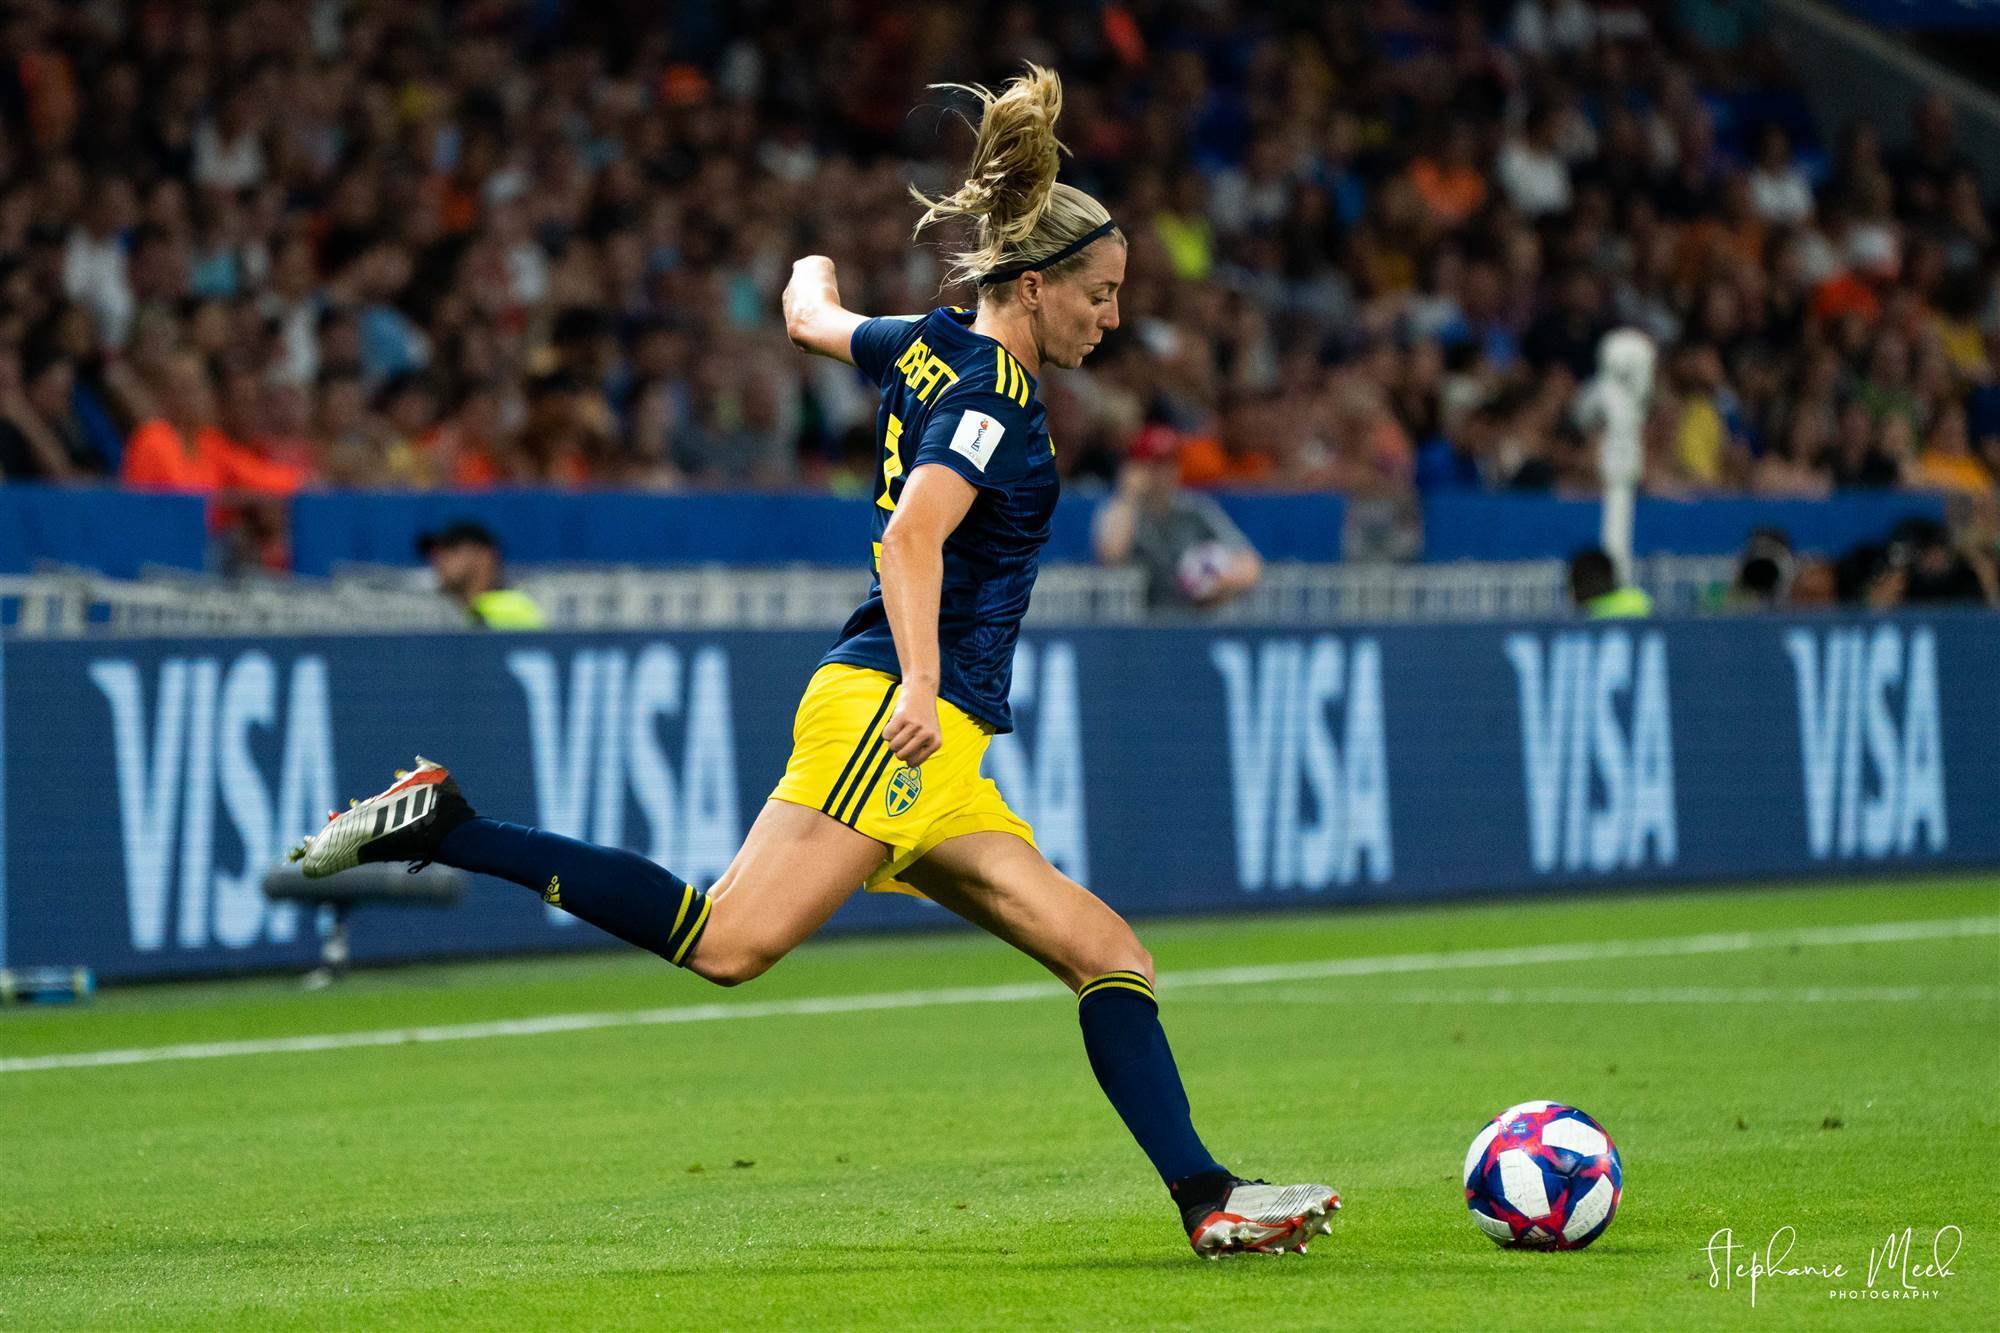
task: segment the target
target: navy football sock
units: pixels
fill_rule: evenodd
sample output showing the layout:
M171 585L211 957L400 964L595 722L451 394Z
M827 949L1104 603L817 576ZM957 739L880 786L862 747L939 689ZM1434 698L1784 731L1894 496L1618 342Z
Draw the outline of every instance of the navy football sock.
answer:
M505 878L541 893L544 900L609 933L655 953L679 966L687 964L707 923L711 905L709 897L643 856L622 849L607 848L537 829L474 816L450 831L442 840L436 860L459 869Z
M1158 1015L1158 1007L1150 983L1138 972L1116 971L1092 979L1080 988L1078 1012L1090 1065L1108 1099L1168 1186L1197 1177L1227 1178L1227 1173L1212 1157L1193 1128L1189 1102Z

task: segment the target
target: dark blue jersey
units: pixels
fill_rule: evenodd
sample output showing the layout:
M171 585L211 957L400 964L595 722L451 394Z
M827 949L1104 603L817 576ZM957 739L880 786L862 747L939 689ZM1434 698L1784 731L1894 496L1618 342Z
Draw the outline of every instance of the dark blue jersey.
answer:
M850 346L856 366L879 383L877 487L873 513L873 582L869 598L851 616L824 662L858 665L901 675L880 588L881 538L911 470L928 463L948 467L979 489L978 497L945 544L939 618L940 696L1001 733L1012 729L1009 699L1013 653L1058 495L1059 483L1044 409L1034 395L1035 381L997 341L971 331L971 312L942 308L924 316L869 319L856 329Z

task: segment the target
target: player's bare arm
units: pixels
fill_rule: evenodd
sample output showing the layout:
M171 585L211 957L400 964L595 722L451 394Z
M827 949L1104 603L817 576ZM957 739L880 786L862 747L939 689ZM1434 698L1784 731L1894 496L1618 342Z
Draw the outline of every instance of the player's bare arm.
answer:
M781 300L789 338L800 349L853 364L852 336L864 317L845 308L841 303L834 262L824 255L810 255L797 260Z
M943 542L969 512L978 490L949 468L928 464L913 471L883 538L880 575L884 602L901 667L902 687L883 737L901 761L915 768L937 752L942 739L936 708L940 676L937 626L943 573Z

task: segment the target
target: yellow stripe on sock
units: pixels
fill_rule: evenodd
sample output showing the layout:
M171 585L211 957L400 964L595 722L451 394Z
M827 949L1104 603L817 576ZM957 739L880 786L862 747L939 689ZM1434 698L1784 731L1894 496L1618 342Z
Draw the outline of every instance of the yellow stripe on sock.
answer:
M713 900L704 896L701 908L688 932L686 938L671 960L674 965L680 966L695 940L699 937L712 908Z
M674 923L669 932L669 939L678 931L694 895L692 884L684 884L683 897L679 906Z
M1092 979L1084 984L1078 991L1078 1002L1100 991L1115 988L1128 989L1144 995L1150 999L1156 999L1153 989L1141 973L1121 971L1106 974Z
M1078 994L1078 1001L1111 989L1125 989L1133 991L1157 1002L1157 998L1151 988L1137 982L1122 980L1095 983Z

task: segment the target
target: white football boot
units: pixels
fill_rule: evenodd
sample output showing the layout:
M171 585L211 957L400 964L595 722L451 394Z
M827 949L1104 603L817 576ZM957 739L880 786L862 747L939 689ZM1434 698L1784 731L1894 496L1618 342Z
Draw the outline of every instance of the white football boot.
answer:
M1331 1233L1331 1214L1342 1206L1338 1194L1329 1187L1314 1184L1283 1186L1235 1179L1220 1200L1190 1206L1183 1215L1194 1252L1211 1260L1242 1253L1305 1253L1311 1236Z
M367 862L407 861L416 864L432 861L445 834L474 815L447 769L418 755L413 771L397 770L397 780L385 790L366 799L351 802L347 810L330 813L326 824L287 854L307 878L322 878Z

